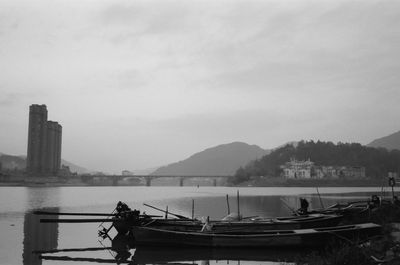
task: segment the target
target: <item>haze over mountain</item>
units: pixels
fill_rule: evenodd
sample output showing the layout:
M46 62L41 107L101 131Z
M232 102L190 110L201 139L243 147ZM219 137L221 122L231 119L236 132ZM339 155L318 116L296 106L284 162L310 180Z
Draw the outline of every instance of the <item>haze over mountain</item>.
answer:
M15 169L20 170L24 170L26 167L26 156L20 156L10 155L2 153L0 153L0 163L2 164L2 168L4 169L8 169L12 170ZM82 174L87 173L90 171L87 169L70 162L63 159L62 158L61 163L62 165L69 166L71 172L75 172L79 174Z
M400 131L394 133L384 137L376 139L367 145L367 146L374 147L381 147L391 150L395 149L400 150Z
M161 167L152 173L152 175L211 175L233 175L237 169L255 159L260 158L270 152L269 150L265 150L256 145L251 145L241 142L232 142L234 143L225 144L216 146L197 153L182 161Z

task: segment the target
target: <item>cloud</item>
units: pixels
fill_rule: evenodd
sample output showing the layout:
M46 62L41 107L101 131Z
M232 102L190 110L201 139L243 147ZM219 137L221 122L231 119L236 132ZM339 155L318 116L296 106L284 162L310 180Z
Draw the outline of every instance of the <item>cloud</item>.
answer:
M96 159L82 152L83 147L90 142L90 148L97 148L102 139L115 135L107 149L122 155L114 158L120 165L125 164L135 148L135 161L162 161L166 161L172 148L176 159L219 143L240 140L268 147L273 147L287 141L311 137L338 139L379 137L378 130L399 130L397 120L400 77L397 72L400 67L400 2L391 0L348 1L316 0L299 1L285 0L254 1L168 0L64 1L45 0L37 2L3 0L0 5L0 80L2 96L0 102L4 115L0 117L1 124L10 124L10 120L22 121L31 102L48 104L51 115L65 125L65 154L70 158L81 152L80 159L91 160L90 167L96 168ZM97 137L82 140L83 133ZM26 133L16 144L22 144L26 139ZM151 147L146 147L146 142L151 142Z

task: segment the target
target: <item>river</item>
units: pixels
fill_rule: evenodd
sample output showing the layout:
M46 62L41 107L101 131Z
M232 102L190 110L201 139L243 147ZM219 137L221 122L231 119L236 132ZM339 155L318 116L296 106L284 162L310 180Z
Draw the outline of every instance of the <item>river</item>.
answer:
M63 223L59 224L39 223L40 217L31 213L35 210L45 210L61 212L98 212L111 213L118 201L126 202L130 207L144 211L148 214L163 215L163 213L143 205L145 203L164 209L168 206L170 212L191 217L192 211L192 204L194 200L194 215L199 218L208 216L212 219L218 219L224 217L228 210L226 195L229 194L229 206L231 211L237 211L237 191L239 191L239 211L244 216L263 216L267 217L282 216L287 216L291 214L290 208L299 208L299 196L309 199L311 209L321 207L321 202L325 206L344 201L353 201L367 199L373 194L381 193L381 188L319 188L320 198L315 188L253 187L138 187L0 187L0 264L18 265L61 264L93 264L93 262L115 262L115 253L109 250L64 252L44 254L42 258L32 252L42 250L76 248L95 248L110 247L112 242L108 239L102 240L96 235L99 228L98 223L74 224ZM181 250L167 251L159 249L152 252L136 253L137 256L145 257L143 263L161 263L153 258L174 255L180 257L178 261L199 264L212 264L216 263L215 259L219 259L218 264L273 264L278 260L284 260L290 262L293 255L274 251L269 258L264 255L260 258L259 253L254 253L237 251L225 253L193 253ZM135 257L135 249L129 252ZM386 195L390 195L387 188Z

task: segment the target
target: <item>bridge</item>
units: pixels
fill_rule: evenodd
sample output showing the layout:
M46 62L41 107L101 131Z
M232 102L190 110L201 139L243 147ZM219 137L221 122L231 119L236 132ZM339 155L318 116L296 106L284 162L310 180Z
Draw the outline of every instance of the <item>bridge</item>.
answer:
M147 186L151 186L151 182L156 179L168 178L171 179L176 179L179 185L180 186L184 186L184 180L193 179L212 180L213 186L221 185L225 184L228 178L233 177L228 175L81 175L81 181L85 183L106 183L110 182L114 186L118 186L123 180L132 179L144 180Z

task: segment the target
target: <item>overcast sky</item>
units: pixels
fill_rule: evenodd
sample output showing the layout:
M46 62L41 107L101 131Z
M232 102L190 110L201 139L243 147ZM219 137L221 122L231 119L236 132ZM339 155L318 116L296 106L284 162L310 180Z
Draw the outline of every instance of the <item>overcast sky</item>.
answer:
M58 121L63 127L63 158L87 168L111 172L117 172L159 166L185 159L194 153L216 145L237 141L241 141L268 149L290 141L305 139L368 143L375 139L400 130L400 1L380 0L251 1L131 0L44 0L36 1L0 0L0 152L21 155L26 154L29 104L47 104L49 119Z

